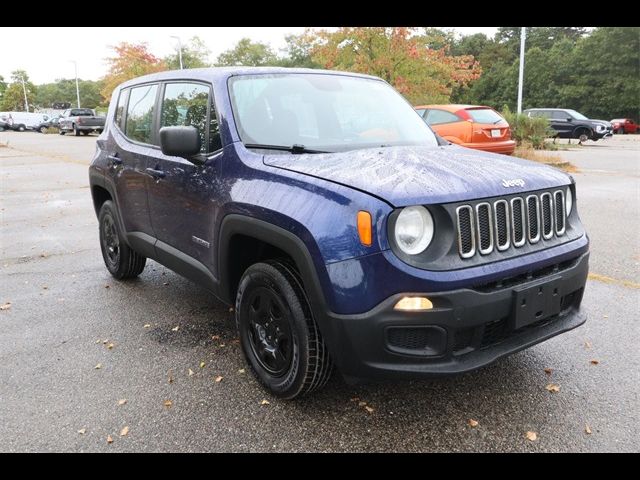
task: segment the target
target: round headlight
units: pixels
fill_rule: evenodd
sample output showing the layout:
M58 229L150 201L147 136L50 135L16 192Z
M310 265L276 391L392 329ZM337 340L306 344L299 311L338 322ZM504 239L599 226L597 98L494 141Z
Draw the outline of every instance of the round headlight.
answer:
M395 240L399 248L405 253L411 255L415 255L424 251L432 241L434 233L434 224L432 216L426 208L421 206L413 206L404 208L398 216L396 221L394 234Z
M565 197L565 201L566 215L569 216L572 210L573 204L573 200L572 195L571 188L567 188Z

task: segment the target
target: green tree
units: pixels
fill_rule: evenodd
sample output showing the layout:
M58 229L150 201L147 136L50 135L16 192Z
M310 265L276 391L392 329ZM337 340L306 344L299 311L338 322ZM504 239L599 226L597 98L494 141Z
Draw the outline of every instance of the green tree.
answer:
M466 84L480 74L479 66L471 56L453 56L448 53L448 47L438 49L429 47L434 38L419 34L418 28L394 27L344 27L332 32L321 30L316 33L317 39L313 44L312 59L325 68L351 71L370 74L383 78L415 104L419 103L448 102L454 86Z
M282 51L282 54L277 61L277 64L284 67L311 68L320 68L320 65L314 61L311 55L311 51L313 47L313 36L306 32L298 35L292 34L285 36L286 46Z
M0 110L5 111L25 111L25 98L24 91L25 89L30 112L34 107L34 103L36 95L36 87L29 79L28 74L23 70L16 70L11 73L11 82L7 87L3 94L0 106ZM23 80L24 82L24 89L23 88Z
M182 45L182 56L183 68L202 68L210 66L209 57L211 52L202 39L198 36L194 36L187 43ZM175 52L165 57L164 61L168 69L175 70L180 68L180 61L178 50L178 46L176 46Z
M254 66L279 65L279 59L270 46L260 42L253 42L248 38L243 38L232 48L220 54L217 58L216 65L221 66Z
M103 79L101 94L104 100L108 102L114 89L122 82L147 74L167 70L167 66L163 60L150 53L146 43L132 44L126 42L122 42L115 46L111 47L114 51L115 55L106 59L106 62L109 66L108 72Z
M7 83L2 75L0 75L0 103L1 105L3 95L6 90L7 86Z
M41 108L51 108L52 104L56 102L68 102L75 106L77 101L76 88L75 79L57 79L56 82L44 84L38 86L35 104ZM79 80L80 101L82 107L91 108L95 108L103 103L103 99L100 93L102 86L102 82L98 81Z

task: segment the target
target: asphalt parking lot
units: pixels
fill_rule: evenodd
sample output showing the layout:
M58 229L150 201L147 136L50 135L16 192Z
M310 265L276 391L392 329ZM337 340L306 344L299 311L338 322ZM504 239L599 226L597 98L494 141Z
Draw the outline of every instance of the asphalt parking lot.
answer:
M592 240L591 272L582 306L590 318L584 326L475 372L447 379L349 386L337 375L317 395L294 402L279 401L264 392L246 369L236 338L232 313L203 290L153 261L136 281L116 283L105 269L98 245L98 225L89 196L87 167L95 148L95 137L67 137L34 133L0 132L0 141L10 145L0 150L0 305L12 304L0 313L0 451L397 451L401 452L478 451L599 451L636 452L640 450L640 361L638 312L640 301L640 135L619 136L558 153L579 168L577 205ZM552 382L560 387L555 393L544 388ZM525 438L528 431L538 434L535 442Z

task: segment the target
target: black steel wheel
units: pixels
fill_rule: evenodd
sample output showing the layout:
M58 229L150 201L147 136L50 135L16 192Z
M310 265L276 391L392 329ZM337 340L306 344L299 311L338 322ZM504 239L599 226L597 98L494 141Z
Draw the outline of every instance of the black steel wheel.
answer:
M259 382L274 395L286 399L292 399L312 392L324 386L330 377L333 368L329 353L311 311L299 274L291 264L281 261L271 260L252 265L245 272L240 281L236 298L236 320L240 336L241 346L248 363Z
M137 277L144 269L146 262L146 258L131 249L123 240L118 223L117 215L112 201L109 200L104 202L100 210L99 219L99 232L100 242L103 259L108 270L116 279L123 279Z

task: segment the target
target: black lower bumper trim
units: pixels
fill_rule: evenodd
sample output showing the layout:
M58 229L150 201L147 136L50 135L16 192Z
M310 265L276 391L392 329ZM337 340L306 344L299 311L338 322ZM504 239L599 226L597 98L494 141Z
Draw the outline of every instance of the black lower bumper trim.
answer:
M466 289L430 294L426 292L406 292L389 298L370 311L356 315L327 314L325 320L329 327L334 361L345 377L358 379L393 378L448 375L470 371L577 327L586 321L586 317L579 309L588 273L588 253L584 253L563 270L556 271L544 277L489 291ZM435 308L422 312L399 312L392 308L405 295L428 296ZM535 310L526 312L532 305Z

